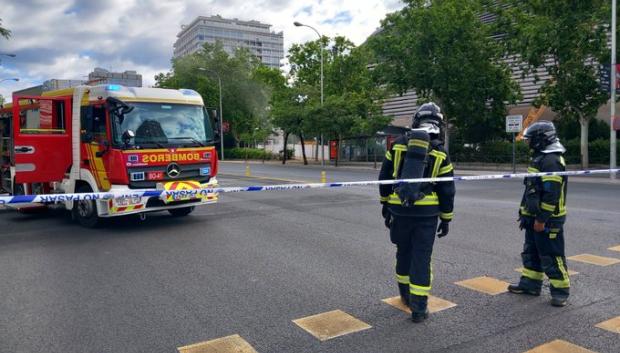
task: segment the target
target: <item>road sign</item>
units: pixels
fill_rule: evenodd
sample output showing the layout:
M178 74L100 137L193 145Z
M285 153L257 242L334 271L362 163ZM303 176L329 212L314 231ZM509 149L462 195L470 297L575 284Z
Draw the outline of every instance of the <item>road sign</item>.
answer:
M605 91L609 93L610 92L611 74L611 64L606 64L604 65L599 65L599 78L600 88ZM616 94L620 93L620 82L619 78L620 74L620 64L616 64Z
M523 116L521 115L510 115L506 116L506 132L509 133L518 133L522 130Z

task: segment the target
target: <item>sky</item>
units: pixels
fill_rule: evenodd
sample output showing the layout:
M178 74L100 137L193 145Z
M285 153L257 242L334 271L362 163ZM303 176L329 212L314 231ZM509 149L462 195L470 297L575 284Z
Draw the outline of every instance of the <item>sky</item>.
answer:
M0 53L17 54L15 58L0 55L0 79L18 77L20 82L8 81L0 82L0 94L9 99L13 91L40 84L47 79L83 79L97 66L113 71L137 70L143 77L143 85L148 86L154 84L153 76L160 72L169 72L174 42L182 24L188 24L197 16L221 15L226 18L237 18L241 20L256 20L271 24L274 32L284 31L285 53L292 44L316 39L316 34L308 28L294 26L292 22L297 21L314 26L325 36L344 35L359 45L378 28L385 15L404 7L400 0L210 0L108 0L104 1L70 0L2 0L0 15L3 27L13 31L9 41L0 38Z

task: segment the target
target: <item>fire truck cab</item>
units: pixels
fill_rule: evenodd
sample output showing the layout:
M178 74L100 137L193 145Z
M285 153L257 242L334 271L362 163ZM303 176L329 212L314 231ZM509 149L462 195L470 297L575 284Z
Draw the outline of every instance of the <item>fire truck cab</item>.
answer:
M136 88L111 84L107 85L83 86L44 93L40 96L13 96L12 103L0 108L1 189L12 195L31 195L42 194L59 195L58 199L50 196L50 204L62 204L81 225L89 227L96 226L102 218L166 210L174 216L184 216L192 212L196 206L217 202L217 193L208 193L201 196L137 197L72 201L61 194L99 192L125 192L146 189L173 190L191 190L215 186L218 166L217 153L214 147L214 124L218 123L209 114L200 95L196 91L186 89ZM13 205L19 209L30 205Z

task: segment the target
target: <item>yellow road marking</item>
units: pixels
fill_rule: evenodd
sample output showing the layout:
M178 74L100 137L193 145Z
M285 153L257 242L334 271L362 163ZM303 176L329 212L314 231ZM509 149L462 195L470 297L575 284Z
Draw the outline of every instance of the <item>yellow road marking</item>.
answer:
M372 327L364 322L340 310L335 310L328 312L294 320L293 321L294 323L321 341L325 341L334 338L368 329Z
M597 353L590 350L584 348L562 340L555 340L548 343L544 344L524 353Z
M258 353L251 345L237 334L228 336L204 342L194 344L177 348L180 353Z
M620 245L619 245L617 246L616 246L608 248L609 250L616 251L620 252Z
M579 272L575 271L569 269L568 272L569 276L571 276L579 274ZM515 271L521 273L523 269L523 267L522 267L515 269Z
M599 328L607 330L611 332L620 334L620 316L614 318L600 323L596 325L595 326Z
M457 306L457 304L451 302L434 296L429 296L428 301L428 308L430 313L434 313L448 309ZM394 297L388 298L383 299L382 301L398 309L410 314L411 312L410 308L404 305L401 300L399 295Z
M492 295L496 295L507 292L507 288L509 283L490 277L484 276L479 277L457 282L454 284L470 289L487 294Z
M607 266L615 264L620 263L620 259L613 258L600 256L589 254L582 254L569 257L567 259L571 260L591 264L601 266Z

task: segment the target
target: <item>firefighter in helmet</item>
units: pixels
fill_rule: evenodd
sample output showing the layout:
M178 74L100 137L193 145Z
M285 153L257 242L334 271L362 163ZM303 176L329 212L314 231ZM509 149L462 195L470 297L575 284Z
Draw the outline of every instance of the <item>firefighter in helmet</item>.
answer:
M413 322L421 322L428 317L427 305L432 283L432 271L431 258L435 236L442 237L449 233L449 223L453 218L453 207L455 191L454 181L430 183L404 183L392 185L380 185L380 197L385 224L390 230L390 239L396 246L396 278L402 302L411 308ZM441 130L443 119L440 109L435 103L427 103L420 106L413 117L412 130L396 139L392 147L387 151L378 180L396 179L394 180L453 176L453 167L443 145Z
M566 263L563 226L566 218L567 176L548 175L548 176L525 178L525 189L519 212L520 229L525 230L525 241L522 254L523 269L519 283L510 285L507 289L513 293L540 296L544 274L548 277L550 282L551 304L559 307L566 306L569 294L570 282ZM524 136L532 152L531 164L528 168L528 173L536 173L565 171L565 162L563 156L565 149L558 139L554 125L548 121L541 121L533 124L526 129Z

